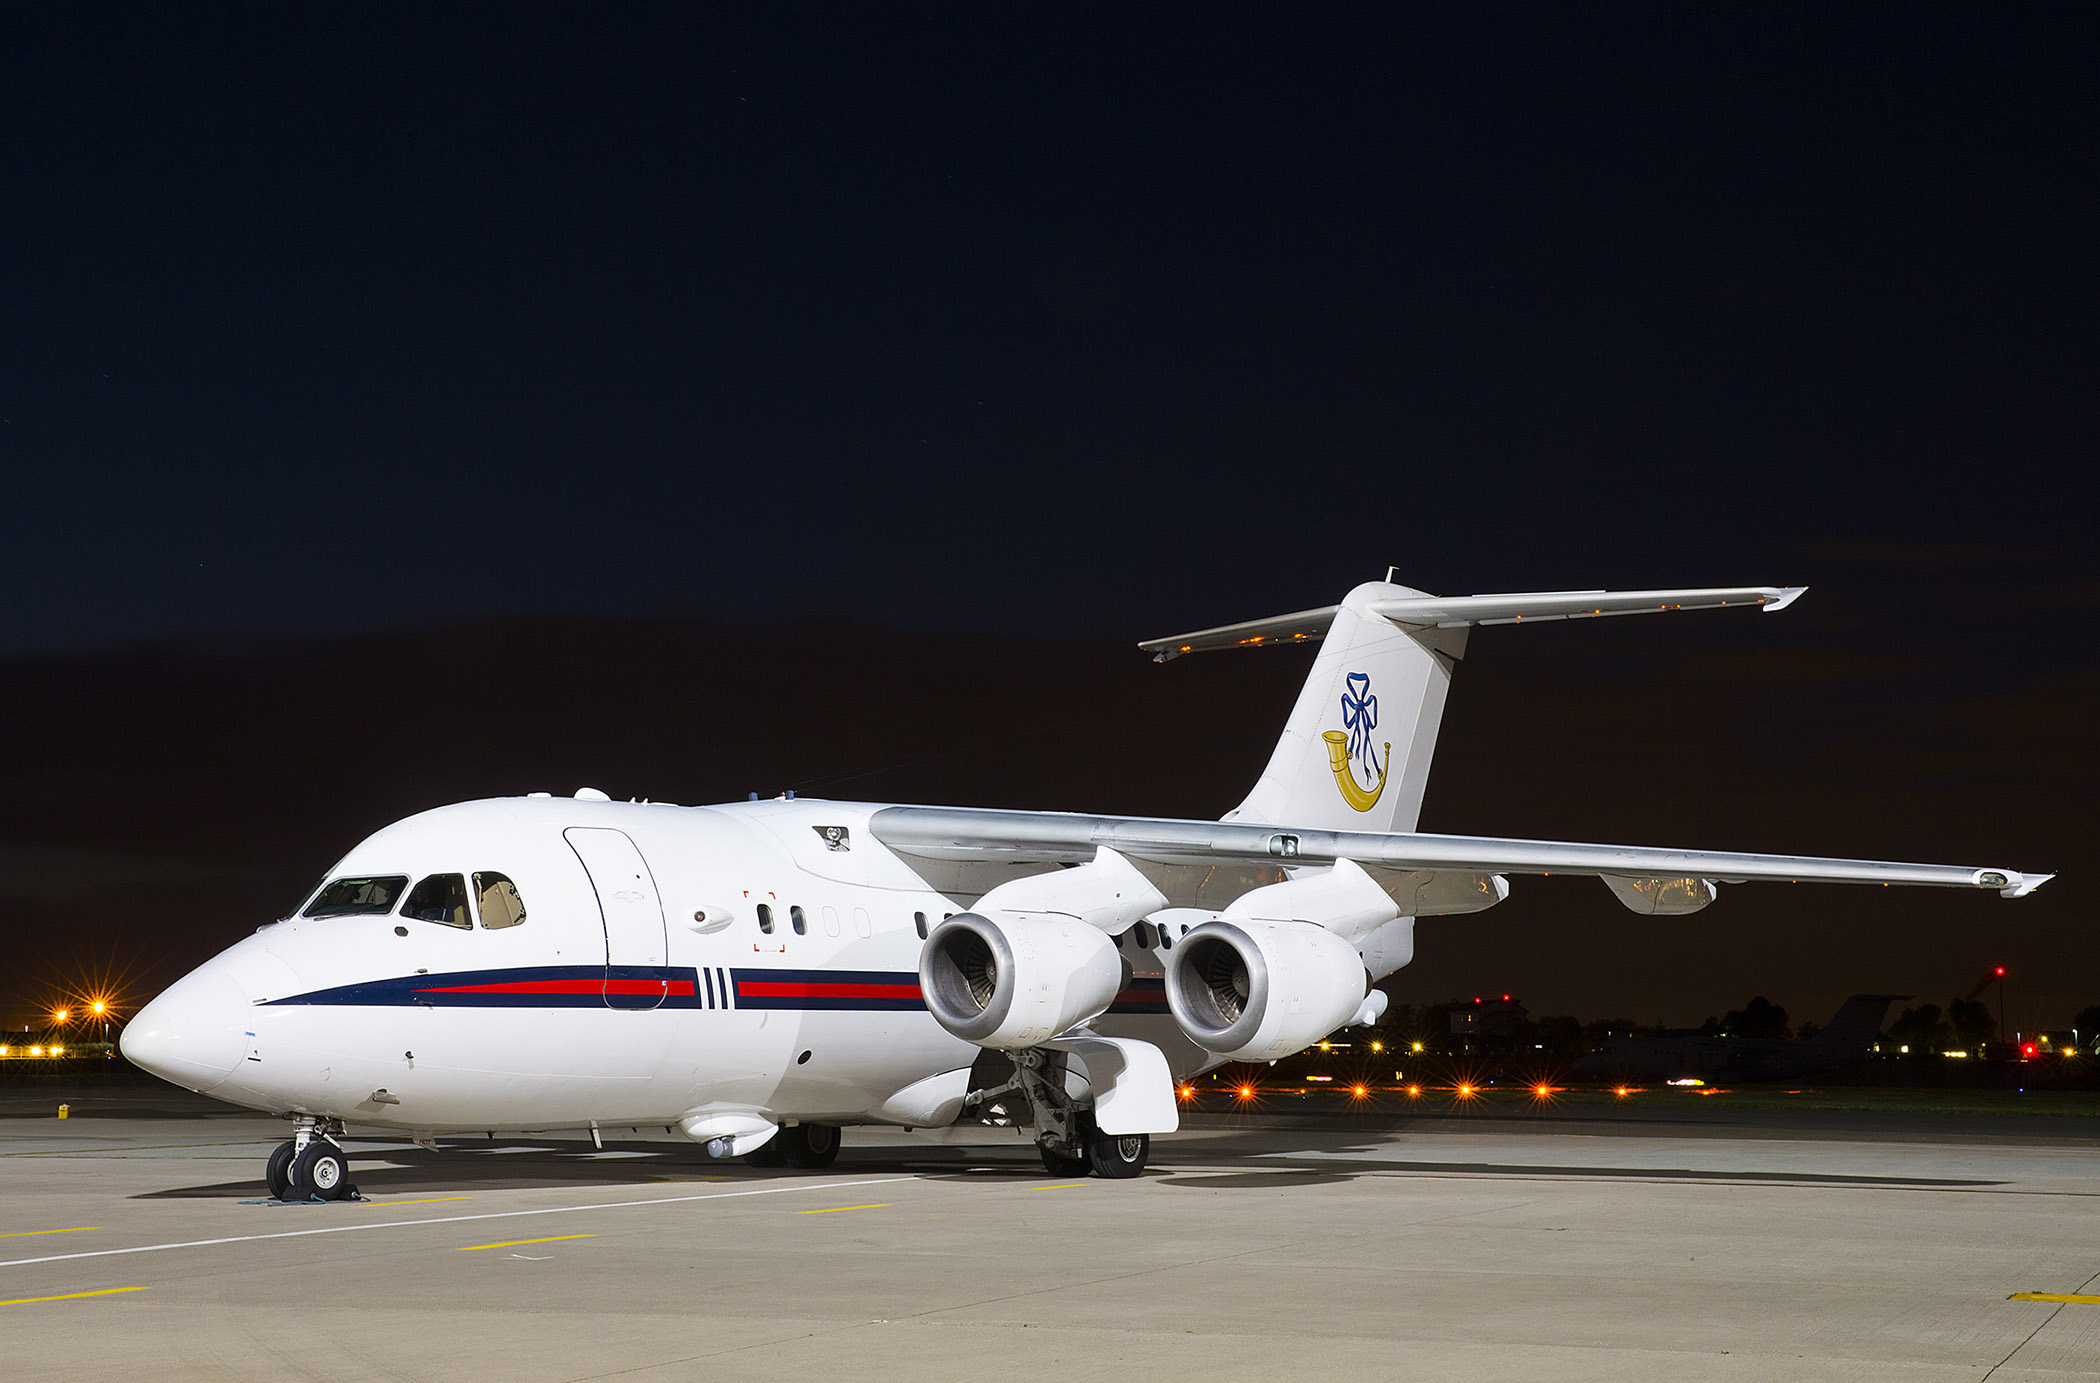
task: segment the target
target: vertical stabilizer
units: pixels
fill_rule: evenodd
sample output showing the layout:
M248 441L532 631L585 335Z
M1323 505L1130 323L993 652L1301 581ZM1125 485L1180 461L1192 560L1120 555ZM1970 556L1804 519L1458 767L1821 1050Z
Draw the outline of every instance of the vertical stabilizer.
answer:
M1865 1057L1870 1045L1881 1036L1883 1022L1892 1003L1910 996L1883 994L1855 994L1848 998L1826 1026L1805 1041L1807 1045L1828 1049L1849 1057Z
M1425 593L1383 581L1359 585L1332 613L1320 651L1265 771L1246 800L1223 819L1314 828L1408 833L1416 826L1454 664L1463 652L1468 629L1401 626L1373 611L1378 602L1424 597Z

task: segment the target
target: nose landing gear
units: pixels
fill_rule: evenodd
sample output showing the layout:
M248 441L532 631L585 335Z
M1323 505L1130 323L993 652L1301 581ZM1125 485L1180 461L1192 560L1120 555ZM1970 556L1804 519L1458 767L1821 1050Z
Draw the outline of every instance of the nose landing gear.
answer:
M349 1180L347 1157L341 1146L342 1121L301 1115L294 1117L295 1137L274 1150L266 1163L265 1180L271 1197L280 1201L326 1201L362 1198Z

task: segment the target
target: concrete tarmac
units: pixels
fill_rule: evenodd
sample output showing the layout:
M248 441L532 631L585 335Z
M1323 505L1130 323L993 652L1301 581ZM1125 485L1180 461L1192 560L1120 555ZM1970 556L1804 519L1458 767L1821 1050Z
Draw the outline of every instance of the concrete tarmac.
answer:
M962 1148L895 1131L850 1130L837 1166L820 1175L719 1165L679 1138L453 1140L433 1151L404 1142L353 1140L361 1202L288 1207L263 1200L259 1169L286 1126L175 1092L124 1090L84 1098L77 1118L57 1121L42 1098L0 1100L0 1376L9 1380L612 1379L1280 1378L1509 1380L2055 1380L2100 1377L2100 1129L2080 1119L1950 1119L1639 1109L1545 1115L1196 1116L1134 1183L1046 1177L1027 1143ZM2018 1293L2097 1297L2092 1302L2009 1300Z

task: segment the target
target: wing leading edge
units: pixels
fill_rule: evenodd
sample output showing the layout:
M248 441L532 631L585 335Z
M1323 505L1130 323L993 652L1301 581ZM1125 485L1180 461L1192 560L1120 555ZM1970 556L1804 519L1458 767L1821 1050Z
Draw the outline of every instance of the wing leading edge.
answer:
M1763 881L1937 886L1988 889L2008 898L2025 896L2054 876L1998 868L1756 854L1417 833L1386 834L1223 822L943 807L894 806L875 811L868 826L875 838L901 854L948 860L1082 862L1104 845L1126 855L1168 863L1273 865L1282 860L1314 865L1347 859L1358 864L1405 870L1442 870L1494 874L1569 874L1605 877L1695 877L1721 882Z

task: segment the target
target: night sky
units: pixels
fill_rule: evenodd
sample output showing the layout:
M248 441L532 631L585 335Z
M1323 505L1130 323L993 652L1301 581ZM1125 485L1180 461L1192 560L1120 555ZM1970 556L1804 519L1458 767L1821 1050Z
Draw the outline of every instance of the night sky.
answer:
M693 803L765 792L1217 816L1253 783L1309 659L1288 651L1147 663L1134 639L1330 602L1383 571L1437 593L1755 582L1812 586L1793 610L1480 631L1455 690L1423 819L1425 829L2002 865L2065 875L2020 903L1935 890L1738 888L1692 919L1635 919L1592 880L1520 880L1499 910L1424 924L1402 1001L1519 990L1534 1011L1692 1022L1762 993L1819 1022L1853 989L1960 994L1994 962L2014 967L2014 1023L2059 1023L2100 996L2093 883L2100 665L2090 472L2100 451L2098 29L2089 6L1846 6L1087 8L1067 6L477 9L22 5L0 10L0 713L0 1019L94 968L148 991L282 910L356 839L399 815L460 797L578 786Z

